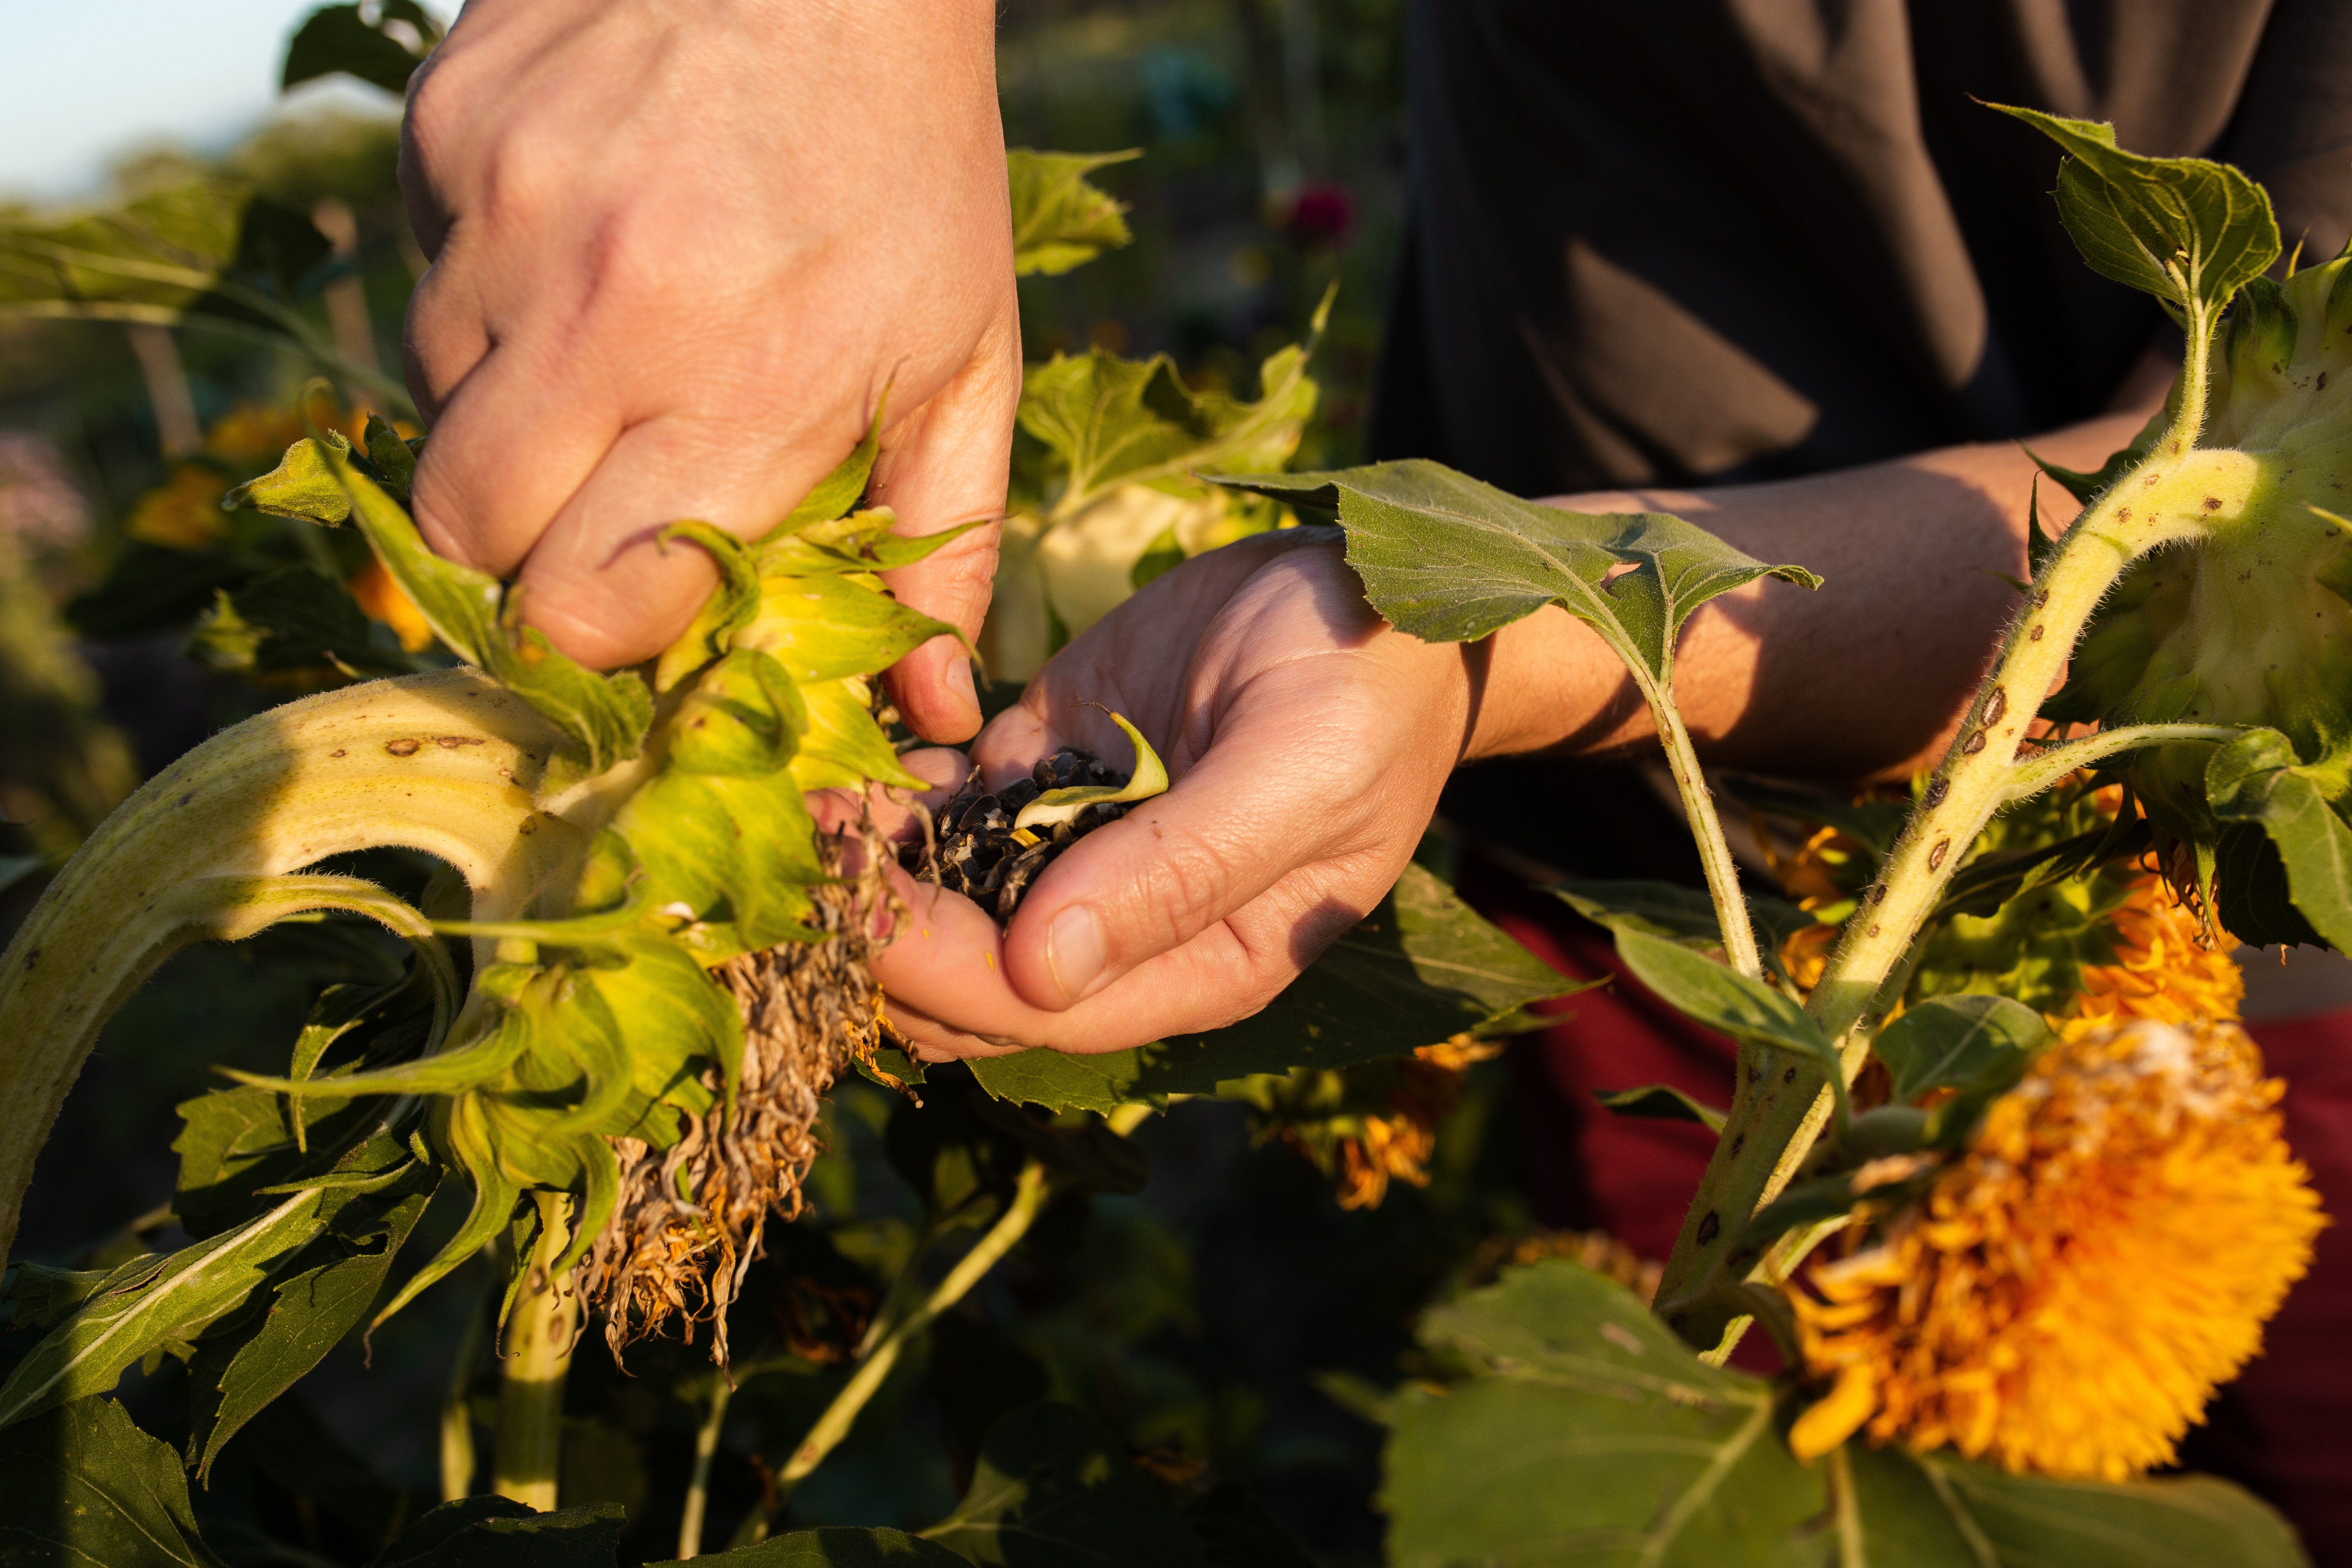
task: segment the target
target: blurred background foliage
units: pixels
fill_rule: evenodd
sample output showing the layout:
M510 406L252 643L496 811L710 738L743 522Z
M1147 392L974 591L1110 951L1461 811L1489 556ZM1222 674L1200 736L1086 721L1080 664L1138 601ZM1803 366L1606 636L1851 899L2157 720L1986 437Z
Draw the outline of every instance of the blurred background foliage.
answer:
M1411 1327L1421 1306L1543 1239L1522 1201L1501 1061L1472 1064L1452 1114L1416 1147L1419 1170L1343 1208L1329 1179L1346 1128L1285 1126L1281 1106L1343 1100L1353 1128L1380 1110L1339 1084L1179 1104L1134 1133L1152 1173L1139 1193L1065 1196L987 1283L937 1325L790 1506L789 1522L922 1525L954 1505L991 1418L1044 1394L1084 1408L1171 1484L1240 1479L1324 1563L1376 1562L1380 1392L1415 1373ZM1402 0L1007 0L1002 10L999 81L1012 145L1145 153L1095 176L1128 207L1136 242L1082 269L1021 282L1027 355L1084 349L1173 356L1189 384L1249 395L1265 355L1295 340L1333 281L1338 301L1314 371L1325 391L1296 461L1318 468L1358 460L1401 207L1404 153ZM243 573L317 545L218 513L217 494L269 462L312 361L213 331L0 316L0 935L14 925L57 862L127 790L215 729L304 689L300 679L220 657L217 635L186 653L212 597L194 562L235 558ZM177 1103L216 1084L215 1066L272 1069L318 986L397 963L373 929L332 918L175 958L108 1029L44 1154L20 1241L26 1257L79 1268L184 1241L171 1218ZM915 1242L967 1080L951 1068L925 1086L927 1134L896 1096L854 1079L834 1094L812 1214L772 1232L734 1321L739 1381L711 1467L709 1551L768 1527L774 1471L845 1374L841 1364ZM445 1411L489 1415L497 1368L482 1343L491 1269L478 1262L377 1335L371 1371L355 1342L237 1437L195 1500L207 1537L235 1562L361 1562L437 1496ZM226 175L310 220L335 264L304 275L292 306L349 362L396 371L405 300L425 265L397 198L395 102L369 110L349 96L275 120L219 157L154 150L113 170L108 202ZM669 1557L712 1375L702 1347L640 1345L624 1373L584 1346L569 1388L562 1500L625 1503L624 1562ZM184 1369L169 1359L125 1379L123 1398L152 1433L184 1440ZM135 605L125 585L142 551L180 574ZM384 855L362 869L415 897L428 868ZM457 1216L436 1205L412 1246L435 1249ZM354 382L345 402L400 412ZM2 1363L31 1336L0 1334Z

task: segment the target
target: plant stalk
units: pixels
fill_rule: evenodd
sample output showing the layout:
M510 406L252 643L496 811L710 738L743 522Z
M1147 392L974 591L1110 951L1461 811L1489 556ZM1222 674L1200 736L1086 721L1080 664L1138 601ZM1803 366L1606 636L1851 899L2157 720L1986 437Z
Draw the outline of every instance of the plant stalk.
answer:
M694 1458L679 1530L677 1559L684 1562L701 1553L710 1470L724 1418L734 1387L727 1370L721 1369L715 1373L713 1388L706 1415L698 1430Z
M485 1335L482 1324L490 1302L495 1300L495 1247L487 1246L480 1256L486 1262L484 1279L458 1339L439 1422L439 1462L443 1501L457 1501L471 1495L478 1462L469 1401L470 1388Z
M855 1373L816 1421L776 1478L779 1498L786 1497L846 1436L859 1412L879 1389L909 1340L931 1321L964 1297L1031 1227L1049 1192L1048 1175L1041 1163L1033 1159L1024 1163L1008 1209L922 1302L897 1322L863 1360Z
M1758 980L1763 978L1763 967L1738 877L1737 862L1732 856L1690 737L1674 704L1663 700L1652 702L1662 744L1699 853L1707 888L1716 910L1727 963L1740 973Z
M544 1512L557 1507L564 1383L578 1335L580 1306L571 1274L551 1278L551 1266L560 1258L569 1239L568 1199L561 1194L539 1194L541 1223L526 1280L510 1315L493 1458L492 1491Z
M2201 374L2154 456L2117 482L2072 527L2032 585L1961 726L1891 851L1878 880L1864 894L1810 1001L1810 1010L1839 1046L1848 1082L1866 1059L1871 1036L1895 1000L1886 983L1904 967L1916 939L1993 813L2017 797L2017 752L2046 694L2054 688L2091 613L2131 561L2164 544L2196 537L2242 510L2257 480L2257 462L2245 453L2191 447L2203 404ZM1712 1348L1737 1312L1729 1292L1759 1262L1762 1249L1741 1240L1747 1219L1784 1187L1830 1117L1833 1099L1823 1072L1780 1058L1771 1065L1743 1061L1731 1114L1665 1268L1658 1296L1660 1315L1692 1344Z

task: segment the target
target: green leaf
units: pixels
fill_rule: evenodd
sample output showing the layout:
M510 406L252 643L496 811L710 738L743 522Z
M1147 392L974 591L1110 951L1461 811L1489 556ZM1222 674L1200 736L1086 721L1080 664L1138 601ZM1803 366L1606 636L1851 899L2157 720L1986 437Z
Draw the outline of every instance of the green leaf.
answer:
M1420 1337L1430 1350L1470 1363L1475 1374L1439 1395L1409 1391L1396 1401L1381 1501L1391 1520L1390 1561L1397 1568L1451 1568L1454 1564L1639 1563L1662 1568L1822 1564L1822 1544L1797 1539L1827 1501L1822 1474L1797 1464L1776 1430L1771 1388L1759 1380L1703 1364L1623 1287L1562 1259L1507 1270L1497 1284L1426 1314Z
M224 510L247 510L330 526L340 526L351 517L351 500L324 454L343 437L331 434L322 440L303 439L290 446L273 470L228 490L221 503Z
M870 689L863 678L853 677L838 680L803 684L798 688L805 707L807 728L791 764L793 780L803 792L827 788L860 789L868 782L919 791L929 788L929 783L908 771L873 713Z
M2099 469L2088 472L2069 469L2046 460L2028 448L2023 448L2042 472L2059 483L2079 503L2088 506L2117 479L2144 461L2168 422L2167 411L2158 410L2130 443L2108 455ZM2028 569L2037 576L2043 563L2056 551L2056 543L2042 529L2038 517L2038 487L2030 495Z
M750 548L732 535L707 522L690 520L671 523L661 530L656 542L664 547L674 538L686 540L704 551L719 569L721 582L698 610L688 630L659 657L652 686L656 692L667 692L706 662L725 654L732 645L732 637L758 613L761 576Z
M332 1348L362 1322L381 1293L394 1260L430 1200L438 1174L420 1163L410 1162L396 1184L341 1208L328 1232L304 1257L331 1256L278 1283L271 1302L244 1334L206 1337L190 1364L193 1411L190 1453L200 1479L206 1479L224 1444L261 1410L314 1368Z
M1106 1111L1126 1103L1158 1103L1172 1093L1213 1093L1220 1082L1299 1067L1330 1068L1409 1052L1508 1018L1530 1004L1589 988L1559 973L1464 904L1439 878L1411 864L1396 887L1365 921L1346 933L1260 1013L1222 1030L1177 1037L1130 1050L1082 1056L1039 1049L971 1061L974 1076L992 1094L1058 1110L1078 1109Z
M1248 404L1219 391L1193 392L1185 386L1171 360L1164 354L1139 363L1097 350L1027 367L1018 416L1020 426L1058 460L1065 482L1050 510L1055 520L1069 517L1118 484L1150 485L1183 495L1202 492L1201 475L1277 468L1289 459L1318 402L1318 389L1305 371L1330 308L1328 295L1307 342L1280 349L1261 364L1259 399Z
M281 90L340 71L398 95L404 93L410 76L441 37L439 26L412 0L392 0L379 8L379 22L371 26L359 5L329 5L310 13L289 44L281 74ZM416 31L421 47L415 48L383 27L383 21L404 21Z
M1689 1018L1745 1043L1792 1053L1832 1068L1838 1063L1834 1047L1814 1020L1795 1000L1764 983L1741 974L1673 941L1628 927L1615 932L1616 953L1632 973Z
M719 1568L968 1568L968 1560L944 1547L895 1530L835 1527L796 1531L751 1546L687 1560L689 1564L705 1564Z
M935 636L957 636L955 628L899 603L878 585L847 576L764 577L759 615L734 637L735 647L761 650L776 658L797 682L817 682L877 673Z
M1259 476L1226 480L1292 504L1336 513L1347 535L1347 560L1363 581L1370 602L1393 626L1426 642L1475 641L1554 603L1595 630L1654 695L1662 696L1670 681L1673 644L1686 617L1707 601L1769 575L1811 589L1821 581L1802 567L1760 563L1680 518L1663 513L1586 514L1522 500L1432 461L1414 459L1328 473Z
M843 518L863 497L878 455L878 445L887 397L878 400L865 437L839 464L803 498L783 520L751 546L761 576L775 574L769 563L773 551L787 548L786 542L812 526Z
M2294 906L2324 941L2340 952L2352 952L2352 833L2330 808L2317 783L2301 767L2292 742L2278 731L2258 728L2215 750L2206 767L2207 799L2215 816L2225 824L2255 823L2267 834L2284 865Z
M160 1268L160 1258L144 1254L115 1268L79 1271L23 1260L9 1265L0 1300L6 1302L5 1327L20 1331L45 1331L78 1310L84 1301L126 1268L135 1271L123 1277L127 1279L136 1278L136 1270Z
M1923 1456L1850 1443L1842 1457L1852 1490L1861 1562L1916 1568L2307 1568L2308 1561L2286 1524L2272 1510L2236 1486L2207 1476L2179 1476L2122 1483L2081 1482L2014 1475L1939 1452Z
M1085 177L1098 169L1141 157L1140 149L1105 153L1077 154L1008 148L1007 159L1016 276L1061 275L1110 248L1126 246L1132 237L1124 218L1125 206L1089 183Z
M1126 1448L1071 1405L1039 1403L998 1420L983 1441L970 1488L956 1511L921 1534L950 1548L974 1563L1027 1568L1206 1568L1202 1551L1160 1484L1128 1458Z
M739 647L703 672L667 727L669 764L686 773L761 778L778 772L792 760L809 719L799 689L776 658L756 649Z
M1588 879L1570 883L1551 890L1586 919L1612 931L1633 930L1670 940L1702 952L1721 947L1720 929L1712 900L1705 891L1665 881ZM1819 923L1814 915L1779 898L1748 894L1745 900L1763 956L1775 973L1785 975L1779 960L1780 950L1790 935Z
M422 1515L369 1564L367 1568L614 1568L620 1536L627 1522L624 1508L616 1502L600 1502L541 1513L500 1496L481 1496L445 1503Z
M0 313L173 322L194 313L250 322L266 320L269 300L293 298L330 254L329 244L302 214L263 197L240 182L204 177L146 194L120 205L45 220L16 215L0 216Z
M184 650L192 659L214 668L254 675L297 674L336 679L415 672L415 661L379 645L370 623L346 590L305 567L289 567L265 574L234 591L216 589L214 605L201 616Z
M253 1222L173 1253L140 1277L111 1282L92 1294L76 1313L54 1329L30 1351L0 1387L0 1428L16 1424L58 1405L111 1390L124 1370L165 1342L190 1339L205 1325L239 1306L323 1229L322 1211L332 1199L329 1193L309 1192L289 1196Z
M2042 131L2070 155L2059 169L2057 197L2062 220L2089 266L2105 276L2148 293L2188 318L2218 312L2238 288L2263 273L2281 252L2280 237L2266 191L2234 167L2199 159L2147 158L2118 150L2113 124L2063 118L2022 107L1990 105Z
M539 629L520 624L520 594L509 594L493 576L440 557L426 546L406 511L332 443L314 443L315 450L349 497L352 516L387 571L414 603L444 645L489 673L568 735L580 750L579 767L592 776L637 754L652 719L651 697L642 679L632 671L600 676L558 652Z
M1878 1033L1871 1048L1894 1077L1893 1101L1906 1102L1933 1089L1959 1086L1990 1074L2014 1082L2014 1077L2052 1036L2042 1016L2011 998L1991 995L1962 994L1932 997L1913 1006Z
M197 1534L184 1469L172 1447L141 1430L112 1398L85 1398L68 1403L0 1434L0 1469L8 1479L0 1489L0 1561L15 1568L222 1568L221 1562Z
M1653 1084L1615 1091L1595 1091L1596 1101L1614 1114L1636 1118L1694 1122L1719 1134L1727 1121L1726 1112L1703 1104L1683 1090L1663 1084Z

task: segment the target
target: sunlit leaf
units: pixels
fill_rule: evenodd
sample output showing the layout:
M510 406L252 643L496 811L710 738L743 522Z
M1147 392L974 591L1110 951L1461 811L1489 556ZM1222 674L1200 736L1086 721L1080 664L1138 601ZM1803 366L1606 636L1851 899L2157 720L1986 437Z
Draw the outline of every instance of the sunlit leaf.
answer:
M14 1425L53 1406L111 1390L124 1370L166 1342L187 1339L205 1324L240 1305L324 1228L323 1213L333 1194L312 1191L285 1198L259 1218L157 1260L157 1266L134 1278L123 1270L31 1349L0 1388L0 1427Z
M1125 206L1092 184L1086 177L1096 170L1141 157L1140 150L1080 154L1007 149L1007 160L1016 275L1060 275L1109 249L1129 244L1131 236L1124 217Z
M1630 972L1687 1017L1741 1041L1807 1058L1818 1064L1835 1067L1835 1050L1817 1023L1791 996L1704 956L1685 944L1628 926L1616 931L1616 952Z
M1665 938L1704 952L1721 945L1720 925L1709 896L1700 889L1665 881L1588 879L1570 882L1552 890L1584 918L1611 930L1630 929ZM1781 899L1750 894L1745 899L1766 963L1780 974L1780 952L1789 936L1817 924L1814 915Z
M1727 1121L1726 1112L1706 1105L1683 1090L1663 1084L1652 1084L1620 1090L1595 1093L1596 1102L1615 1114L1641 1119L1688 1121L1719 1133Z
M438 556L426 546L407 513L331 441L313 444L320 458L345 489L354 519L386 569L446 647L491 674L565 733L579 748L579 768L591 776L636 754L652 718L651 698L643 680L633 670L600 676L557 651L539 629L518 624L517 605L496 577Z
M325 1249L331 1256L280 1280L243 1334L207 1337L190 1363L194 1432L190 1447L199 1478L206 1477L223 1445L270 1402L285 1393L365 1319L383 1289L396 1254L425 1211L437 1176L428 1168L411 1161L398 1184L344 1205L308 1257Z
M1776 1428L1771 1387L1760 1380L1703 1364L1624 1288L1568 1261L1549 1260L1505 1272L1499 1283L1425 1314L1420 1335L1429 1349L1472 1366L1475 1374L1438 1395L1408 1391L1395 1402L1381 1500L1391 1521L1388 1560L1398 1568L1449 1568L1459 1563L1643 1563L1664 1568L1721 1568L1721 1564L1820 1564L1821 1547L1803 1554L1789 1538L1823 1511L1824 1480L1792 1458Z
M1686 617L1707 601L1769 575L1811 589L1820 580L1802 567L1759 563L1683 520L1664 513L1585 514L1523 500L1431 461L1414 459L1330 473L1250 477L1228 481L1299 506L1335 513L1347 534L1347 554L1375 609L1399 629L1427 642L1471 642L1554 603L1594 629L1646 687L1662 693L1670 679L1673 645Z
M2182 315L2217 313L2237 289L2263 273L2281 252L2280 237L2266 191L2234 167L2200 159L2145 157L2118 150L2113 124L2068 119L2029 109L1993 105L2042 132L2069 153L2059 172L2056 195L2063 222L2089 266L2103 275L2154 296Z
M1958 1086L1990 1071L2004 1070L2009 1077L2052 1037L2042 1016L2015 1000L1993 995L1962 994L1931 997L1912 1006L1874 1037L1872 1049L1894 1077L1893 1100L1910 1101L1931 1089Z

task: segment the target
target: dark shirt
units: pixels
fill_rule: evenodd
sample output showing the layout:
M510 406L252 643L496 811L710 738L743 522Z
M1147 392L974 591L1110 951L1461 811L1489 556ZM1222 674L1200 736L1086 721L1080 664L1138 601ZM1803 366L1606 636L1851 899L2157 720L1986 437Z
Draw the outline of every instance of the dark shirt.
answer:
M2083 265L2050 198L2061 153L2045 136L1983 104L2008 102L2114 123L2126 150L2233 161L2269 187L2287 245L2331 257L2352 233L2352 0L1413 0L1410 26L1412 145L1407 235L1370 435L1375 458L1432 457L1520 495L1766 479L1835 469L1961 442L2027 436L2099 413L2144 350L2179 342L2153 301ZM1491 763L1456 776L1442 809L1449 819L1563 873L1698 879L1681 822L1626 768L1536 760Z
M2152 300L2089 272L2062 229L2051 197L2059 152L2038 132L1975 101L2009 102L2114 123L2126 150L2232 161L2269 186L2288 246L2332 257L2352 231L2352 5L2337 0L1414 0L1411 24L1412 156L1409 233L1371 436L1377 457L1431 456L1518 494L1769 478L1837 468L1958 442L2026 435L2095 415L2164 325Z

